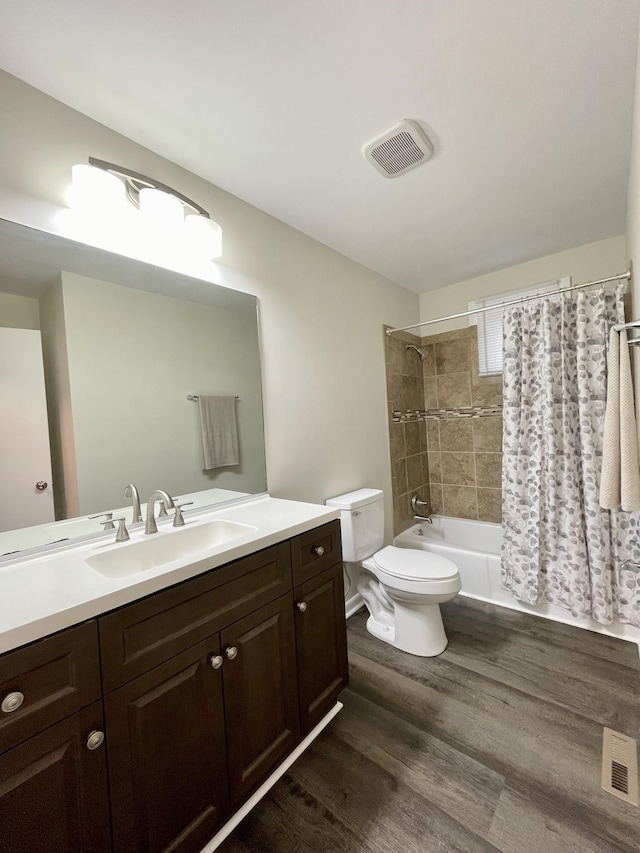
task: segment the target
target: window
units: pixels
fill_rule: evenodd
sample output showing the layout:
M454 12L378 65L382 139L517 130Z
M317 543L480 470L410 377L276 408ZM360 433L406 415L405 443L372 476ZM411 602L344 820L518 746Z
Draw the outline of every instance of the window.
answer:
M468 303L469 310L488 308L488 310L469 316L469 325L477 325L478 339L479 375L501 374L502 370L502 307L505 302L533 296L566 287L570 287L570 276L560 279L521 290L505 293Z

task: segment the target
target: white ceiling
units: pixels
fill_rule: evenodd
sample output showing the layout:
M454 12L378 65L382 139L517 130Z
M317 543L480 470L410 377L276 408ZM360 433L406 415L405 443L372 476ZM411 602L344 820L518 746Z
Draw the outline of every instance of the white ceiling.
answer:
M109 0L0 0L0 64L10 73L393 280L419 292L624 232L639 0L295 0ZM435 146L435 157L419 168L392 181L379 176L362 156L361 145L405 116L419 121Z

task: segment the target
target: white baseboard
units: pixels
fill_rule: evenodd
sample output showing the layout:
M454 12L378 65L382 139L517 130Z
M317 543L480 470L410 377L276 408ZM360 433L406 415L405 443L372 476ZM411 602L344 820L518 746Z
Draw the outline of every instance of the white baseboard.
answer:
M337 702L333 707L304 739L256 791L239 810L224 825L201 851L201 853L213 853L228 836L283 775L295 761L318 736L343 707L342 703Z
M364 601L359 593L356 593L345 600L345 614L347 619L348 619L361 609L364 605Z

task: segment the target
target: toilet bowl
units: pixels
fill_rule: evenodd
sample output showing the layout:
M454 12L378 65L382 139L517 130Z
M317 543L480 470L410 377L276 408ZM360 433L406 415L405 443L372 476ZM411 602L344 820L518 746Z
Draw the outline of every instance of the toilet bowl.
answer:
M384 527L383 494L380 490L362 489L328 500L326 504L340 509L344 556L351 576L356 578L356 586L369 612L366 629L374 636L406 652L419 656L431 657L442 653L448 644L438 604L452 599L462 588L457 566L446 558L426 551L389 546L382 548Z

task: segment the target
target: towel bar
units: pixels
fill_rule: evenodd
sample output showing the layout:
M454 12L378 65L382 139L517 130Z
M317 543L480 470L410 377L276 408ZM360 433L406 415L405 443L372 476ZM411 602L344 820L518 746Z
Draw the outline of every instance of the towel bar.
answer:
M198 401L199 399L199 395L193 395L189 394L188 396L187 394L187 400L190 401ZM240 400L240 396L235 396L235 398L238 402Z

